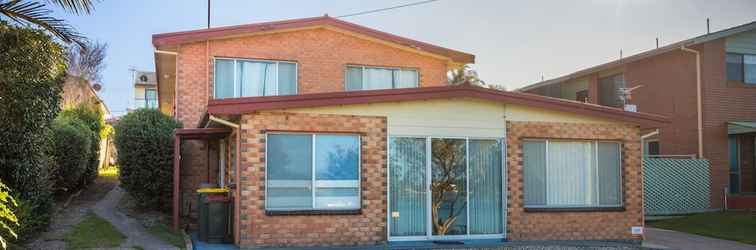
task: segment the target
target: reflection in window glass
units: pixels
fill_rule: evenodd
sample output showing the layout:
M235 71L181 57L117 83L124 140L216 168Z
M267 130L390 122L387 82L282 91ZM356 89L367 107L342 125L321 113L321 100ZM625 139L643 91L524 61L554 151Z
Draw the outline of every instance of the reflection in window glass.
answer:
M267 149L268 160L267 167L267 183L266 210L323 210L358 209L360 205L359 178L359 136L350 135L276 134L268 134Z
M726 58L726 64L727 80L732 81L743 82L743 56L739 54L727 53Z
M756 84L756 55L745 55L744 58L744 76L745 80L744 82L748 84Z
M311 191L312 183L311 158L309 157L312 153L311 135L283 135L273 134L268 136L267 152L267 194L266 205L268 209L300 209L311 208L312 204L312 196Z

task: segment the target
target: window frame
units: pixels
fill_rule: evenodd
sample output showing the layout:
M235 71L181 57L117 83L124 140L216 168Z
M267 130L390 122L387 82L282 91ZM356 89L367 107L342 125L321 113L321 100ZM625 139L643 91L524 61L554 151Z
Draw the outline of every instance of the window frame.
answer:
M280 92L275 95L264 95L258 96L241 96L241 83L237 81L238 73L238 61L265 63L276 63L276 89L278 93L280 89L279 63L288 63L293 64L295 69L294 80L294 93L289 95L295 95L299 94L299 64L297 61L289 60L262 59L246 58L221 57L213 57L213 82L212 99L229 99L249 97L281 96ZM216 69L218 60L226 60L233 61L233 89L234 93L233 97L218 98L217 93L217 78Z
M344 91L364 91L369 89L364 89L365 83L365 70L369 68L372 69L384 69L388 70L409 71L414 71L416 76L416 83L414 87L406 87L409 88L416 88L420 87L420 72L419 68L405 67L378 66L374 66L357 64L346 64L344 68L344 81L343 83ZM348 71L350 67L355 68L361 68L361 80L362 80L361 84L362 88L360 89L350 90L347 88L348 84ZM392 82L391 88L386 89L401 89L396 87L396 82ZM378 90L383 90L382 88Z
M746 73L747 75L746 69L746 65L745 61L747 56L756 58L756 54L745 53L731 52L725 52L725 59L724 63L725 65L725 77L726 81L730 86L743 87L756 87L756 82L747 82ZM741 76L740 76L742 80L735 80L729 79L727 56L729 55L735 55L740 56L740 64Z
M603 140L581 139L557 138L526 138L521 140L519 147L524 155L524 144L527 142L545 142L544 158L545 170L545 175L548 175L548 169L549 163L548 158L550 141L583 142L590 142L593 146L593 153L595 154L592 160L596 168L595 175L597 182L596 192L600 190L600 183L598 167L598 143L613 143L618 144L619 170L618 169L619 191L619 203L610 205L602 205L599 197L596 205L547 205L529 205L525 204L524 195L526 191L525 184L525 174L524 169L525 165L524 158L522 164L523 170L521 179L523 182L523 196L522 205L525 212L582 212L605 211L625 211L625 196L624 177L623 173L624 167L624 157L623 153L624 145L621 140ZM544 181L544 185L548 186L548 182ZM547 191L546 195L549 196Z
M307 132L290 131L277 131L275 132L269 132L265 133L265 153L264 168L265 172L264 191L264 207L266 215L326 215L361 214L362 205L362 177L361 173L362 163L362 135L358 133ZM268 187L269 175L268 166L269 160L268 155L269 135L309 135L312 149L310 159L311 175L311 185L310 192L312 197L311 208L305 209L272 209L268 207ZM348 188L356 188L359 202L357 208L344 208L340 209L316 208L315 205L316 201L315 199L317 184L316 172L317 150L316 141L317 135L329 135L352 136L357 137L358 154L357 163L357 186Z
M158 103L159 98L158 97L158 93L157 88L145 88L144 93L144 100L145 104L144 107L146 108L153 109L157 109L159 104ZM150 99L148 93L150 92L154 92L155 94L154 102L155 106L154 107L150 106L150 101L153 99Z

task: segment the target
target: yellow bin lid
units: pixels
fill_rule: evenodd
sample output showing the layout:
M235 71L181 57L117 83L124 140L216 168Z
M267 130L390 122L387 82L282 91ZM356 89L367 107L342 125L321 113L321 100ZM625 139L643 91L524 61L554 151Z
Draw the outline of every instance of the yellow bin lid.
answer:
M202 188L197 190L198 193L226 193L230 191L226 188Z

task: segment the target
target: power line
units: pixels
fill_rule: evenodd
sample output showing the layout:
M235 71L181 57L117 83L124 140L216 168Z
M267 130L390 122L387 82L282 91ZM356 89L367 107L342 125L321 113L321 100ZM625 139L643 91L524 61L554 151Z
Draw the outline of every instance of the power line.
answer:
M421 1L407 4L389 7L384 8L365 11L349 14L338 16L335 17L339 18L348 17L367 14L379 12L389 10L419 5L426 4L438 1L440 0L424 0L426 1Z

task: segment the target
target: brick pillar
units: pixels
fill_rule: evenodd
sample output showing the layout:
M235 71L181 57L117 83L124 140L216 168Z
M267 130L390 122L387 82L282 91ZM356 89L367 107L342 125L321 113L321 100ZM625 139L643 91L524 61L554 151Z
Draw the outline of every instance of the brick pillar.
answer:
M599 91L598 78L598 74L594 74L589 77L589 82L588 86L589 94L588 102L594 104L598 104L599 102Z

